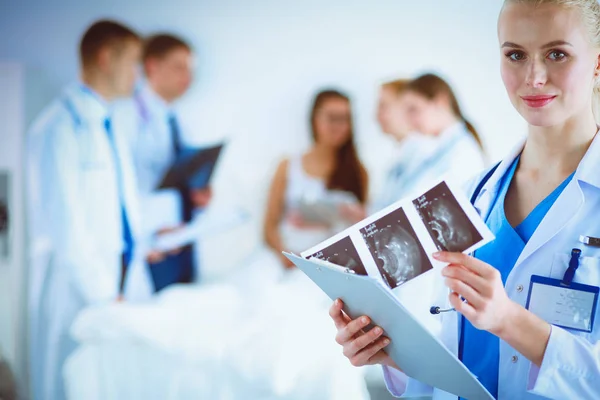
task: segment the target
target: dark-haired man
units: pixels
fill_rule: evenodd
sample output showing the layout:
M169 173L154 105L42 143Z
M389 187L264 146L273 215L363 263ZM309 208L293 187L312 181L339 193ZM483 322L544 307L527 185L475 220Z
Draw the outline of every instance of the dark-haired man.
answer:
M134 88L142 46L141 38L131 29L115 21L103 20L90 25L79 43L80 81L70 86L42 112L28 132L27 159L31 262L30 281L31 339L31 358L33 398L40 400L60 400L65 398L62 370L64 363L76 344L70 337L69 330L78 312L88 306L114 301L121 298L125 273L134 258L137 221L137 194L132 165L123 136L113 122L111 107L116 99L130 96Z
M136 174L145 212L152 215L144 216L144 220L153 220L157 213L149 204L153 204L158 195L157 189L165 173L186 147L186 134L190 132L183 129L180 119L174 109L174 103L184 95L192 83L193 54L191 46L184 40L171 34L163 33L151 36L145 41L142 59L146 82L136 93L132 102L122 108L120 113L124 118L131 134L130 141ZM161 259L150 259L150 273L156 292L174 283L187 283L198 280L198 273L193 246L188 246ZM161 203L159 213L167 214L171 213L173 217L168 222L171 226L152 226L147 229L174 228L191 220L196 210L207 206L211 198L211 189L194 187L194 180L190 180L187 185L169 193L163 190L160 194L164 200L166 194L171 195L171 202ZM166 210L164 204L168 205Z

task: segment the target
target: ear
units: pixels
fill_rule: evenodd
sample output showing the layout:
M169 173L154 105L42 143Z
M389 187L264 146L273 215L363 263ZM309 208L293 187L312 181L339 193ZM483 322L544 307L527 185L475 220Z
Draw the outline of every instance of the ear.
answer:
M449 96L443 93L439 93L436 97L433 98L433 103L439 108L446 109L450 108L450 101Z
M98 68L102 71L106 71L111 68L110 67L110 66L112 59L111 48L110 50L109 46L104 46L98 51L97 60L97 64Z
M149 75L153 74L156 69L156 64L157 60L154 58L150 58L145 61L144 62L144 69L147 75Z

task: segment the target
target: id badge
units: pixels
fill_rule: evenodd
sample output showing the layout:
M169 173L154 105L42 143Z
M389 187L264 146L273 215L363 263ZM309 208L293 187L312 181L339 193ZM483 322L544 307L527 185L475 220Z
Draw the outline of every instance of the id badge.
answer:
M592 332L599 291L599 287L572 282L568 285L563 284L562 280L533 275L531 279L526 308L550 324L564 328L586 332Z

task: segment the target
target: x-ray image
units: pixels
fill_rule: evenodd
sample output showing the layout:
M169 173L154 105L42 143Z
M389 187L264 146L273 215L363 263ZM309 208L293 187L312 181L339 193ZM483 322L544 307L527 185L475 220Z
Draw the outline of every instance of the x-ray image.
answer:
M367 275L367 272L354 245L350 237L346 237L308 257L309 259L313 257L353 270L357 275Z
M399 208L360 230L370 252L385 282L393 289L411 279L431 269L432 266L411 225L403 209Z
M442 182L433 188L413 201L415 207L438 250L442 251L463 252L480 241L482 237L463 210L445 182Z

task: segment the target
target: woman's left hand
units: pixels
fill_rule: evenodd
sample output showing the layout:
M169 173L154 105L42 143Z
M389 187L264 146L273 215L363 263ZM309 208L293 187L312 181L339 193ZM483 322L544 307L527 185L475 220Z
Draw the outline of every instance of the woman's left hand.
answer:
M445 284L453 291L449 296L452 306L469 320L476 328L488 331L496 335L500 335L506 323L517 305L507 296L499 271L490 265L473 257L460 253L440 252L433 254L434 258L440 261L450 263L442 270L442 274L445 278ZM467 302L461 301L461 295Z

